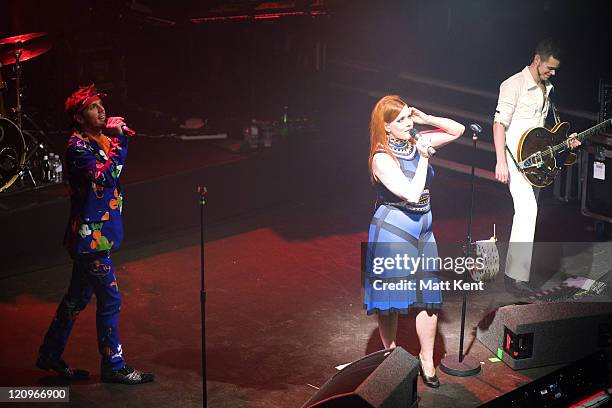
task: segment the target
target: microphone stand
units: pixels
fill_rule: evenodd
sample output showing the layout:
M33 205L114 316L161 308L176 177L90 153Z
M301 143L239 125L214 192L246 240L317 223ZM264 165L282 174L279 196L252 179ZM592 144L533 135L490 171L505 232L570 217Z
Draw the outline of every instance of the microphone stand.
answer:
M202 371L203 383L202 387L203 393L203 407L207 408L207 381L206 358L206 337L205 314L206 297L205 282L204 233L204 213L205 197L207 192L207 188L199 185L197 189L199 195L200 211L200 233L201 243L200 247L201 263L200 267L201 281L200 301L201 305L201 326L202 334L201 338L202 356Z
M479 361L473 357L464 355L464 338L465 322L467 303L467 291L463 290L459 350L458 355L448 355L441 360L440 366L441 370L447 374L455 376L464 377L471 376L479 373L481 369ZM482 127L477 124L473 124L469 126L472 131L473 149L471 172L471 189L469 214L467 228L467 234L465 252L466 259L470 257L472 245L472 227L474 200L475 180L475 163L477 151L476 145L478 138L478 134L482 131Z

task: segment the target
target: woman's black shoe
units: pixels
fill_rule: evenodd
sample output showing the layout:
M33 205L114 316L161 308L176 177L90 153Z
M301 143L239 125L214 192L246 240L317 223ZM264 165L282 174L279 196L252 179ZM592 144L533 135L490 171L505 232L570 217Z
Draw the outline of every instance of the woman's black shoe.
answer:
M438 375L429 376L425 375L420 359L420 358L416 357L419 361L419 371L422 378L424 384L429 387L433 388L437 388L440 386L440 382L437 376Z

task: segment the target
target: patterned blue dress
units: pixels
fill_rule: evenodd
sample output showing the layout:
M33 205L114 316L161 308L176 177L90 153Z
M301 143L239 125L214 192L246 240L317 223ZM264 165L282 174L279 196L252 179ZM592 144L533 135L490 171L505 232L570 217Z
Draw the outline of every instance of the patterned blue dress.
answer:
M364 307L368 313L388 314L392 312L407 313L410 307L426 309L440 309L442 304L442 295L438 286L440 265L435 239L432 230L432 216L429 200L429 188L434 172L430 164L424 190L418 203L407 203L388 190L381 182L376 181L377 201L377 208L370 224L363 269ZM414 144L391 139L390 148L397 159L406 178L410 180L414 177L420 157Z

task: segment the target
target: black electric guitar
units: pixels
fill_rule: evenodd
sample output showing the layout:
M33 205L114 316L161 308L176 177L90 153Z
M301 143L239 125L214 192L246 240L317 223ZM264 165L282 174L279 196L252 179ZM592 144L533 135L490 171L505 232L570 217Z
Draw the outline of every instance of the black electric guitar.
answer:
M576 155L570 152L571 148L567 137L570 126L568 122L562 122L557 124L550 130L543 127L532 128L524 133L519 141L517 156L518 167L531 185L538 187L544 187L552 184L561 167L557 160L563 161L562 165L572 165L576 160ZM612 119L609 119L576 135L576 139L581 141L601 131L607 126L612 125Z

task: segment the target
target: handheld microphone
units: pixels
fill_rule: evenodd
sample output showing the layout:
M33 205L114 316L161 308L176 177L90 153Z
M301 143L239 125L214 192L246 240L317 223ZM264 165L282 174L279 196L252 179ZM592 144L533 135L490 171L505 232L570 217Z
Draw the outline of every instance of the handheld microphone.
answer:
M135 135L136 133L136 132L127 126L122 124L121 129L125 136L131 137Z
M411 128L413 129L410 129L409 133L414 139L418 141L420 139L421 135L415 128ZM429 146L427 150L428 155L431 157L432 157L438 152L431 146Z

